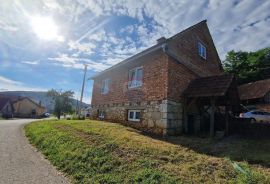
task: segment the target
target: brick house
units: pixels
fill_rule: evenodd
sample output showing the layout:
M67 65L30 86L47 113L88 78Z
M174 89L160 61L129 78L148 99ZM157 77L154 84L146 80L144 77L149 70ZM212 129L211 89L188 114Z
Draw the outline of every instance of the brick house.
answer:
M205 102L204 98L223 99L219 96L227 96L229 88L237 91L236 87L231 87L234 82L234 77L223 77L223 70L219 57L208 28L206 20L204 20L167 39L163 37L157 40L157 44L103 71L91 78L94 82L92 96L92 108L91 117L94 119L104 119L108 121L117 122L143 130L162 135L173 135L188 131L188 122L195 125L192 127L201 127L194 124L200 122L200 112L196 102ZM218 93L209 93L205 96L189 96L185 97L184 92L194 79L201 79L204 81L210 81L213 92L218 88L221 89ZM196 90L196 86L191 86L190 89ZM192 113L194 121L190 122ZM199 91L200 86L197 86Z

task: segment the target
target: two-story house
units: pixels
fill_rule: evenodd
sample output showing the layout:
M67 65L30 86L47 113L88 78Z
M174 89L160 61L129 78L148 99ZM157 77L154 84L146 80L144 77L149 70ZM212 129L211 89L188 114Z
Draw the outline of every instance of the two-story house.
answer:
M234 77L230 75L223 75L222 65L208 28L206 20L204 20L167 39L163 37L157 40L155 45L93 76L94 83L92 95L92 111L91 116L95 119L103 119L113 122L117 122L143 130L162 135L171 135L180 134L189 128L200 127L195 124L201 117L195 102L200 97L200 93L194 96L184 95L186 90L197 91L202 90L202 99L210 97L218 100L220 96L226 96L231 85L234 81ZM194 79L202 79L202 83L206 83L208 88L204 89L205 86L198 86L201 82ZM209 90L215 91L212 93L204 93ZM193 86L191 81L196 81ZM192 122L192 126L187 125Z

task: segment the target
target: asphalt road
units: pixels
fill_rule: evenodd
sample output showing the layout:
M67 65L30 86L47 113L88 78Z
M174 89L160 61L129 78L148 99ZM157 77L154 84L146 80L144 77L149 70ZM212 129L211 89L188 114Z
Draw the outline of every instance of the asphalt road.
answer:
M27 139L24 135L23 129L23 125L32 121L32 119L22 119L18 120L0 120L0 184L58 184L69 183L68 179L66 178L59 172L43 157L41 153L37 152L35 148L34 148L29 144Z

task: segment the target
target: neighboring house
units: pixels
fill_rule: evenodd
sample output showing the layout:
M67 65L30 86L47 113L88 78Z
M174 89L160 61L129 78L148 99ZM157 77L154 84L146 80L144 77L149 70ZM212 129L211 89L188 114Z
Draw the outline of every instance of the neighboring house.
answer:
M238 88L240 98L241 102L245 105L255 105L258 109L263 110L270 112L270 79L264 79L266 80L262 80L241 85Z
M13 117L13 110L11 102L9 98L5 97L0 97L0 117L6 118L10 118Z
M91 110L91 106L87 107L81 109L81 114L85 117L89 117L90 115Z
M166 135L171 135L180 134L184 132L196 133L202 129L204 112L208 112L209 106L211 110L208 130L213 135L216 129L214 127L214 118L216 109L215 105L231 106L238 102L237 86L233 75L223 75L223 69L217 52L205 20L167 39L163 37L157 40L157 44L117 64L93 77L94 83L92 97L92 108L91 117L95 119L103 119L124 124L157 134ZM199 85L204 83L206 86Z
M18 97L17 100L13 101L12 103L14 110L14 115L15 117L26 118L34 118L39 117L46 112L46 108L39 103L37 103L31 99L27 97Z

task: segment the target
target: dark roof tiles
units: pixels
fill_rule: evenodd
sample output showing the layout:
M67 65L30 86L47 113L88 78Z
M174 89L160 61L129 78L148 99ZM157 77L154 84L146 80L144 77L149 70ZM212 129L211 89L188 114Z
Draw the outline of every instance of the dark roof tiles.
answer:
M262 80L246 84L244 84L238 87L238 89L239 95L241 100L245 100L252 99L263 98L269 91L270 93L270 79L264 79L266 80Z
M192 81L187 88L183 93L184 96L187 97L217 97L226 95L226 93L228 90L233 80L234 76L235 75L228 74L224 74L222 75L214 76L199 78Z
M11 100L9 98L5 97L0 97L0 110L2 110L2 108Z

